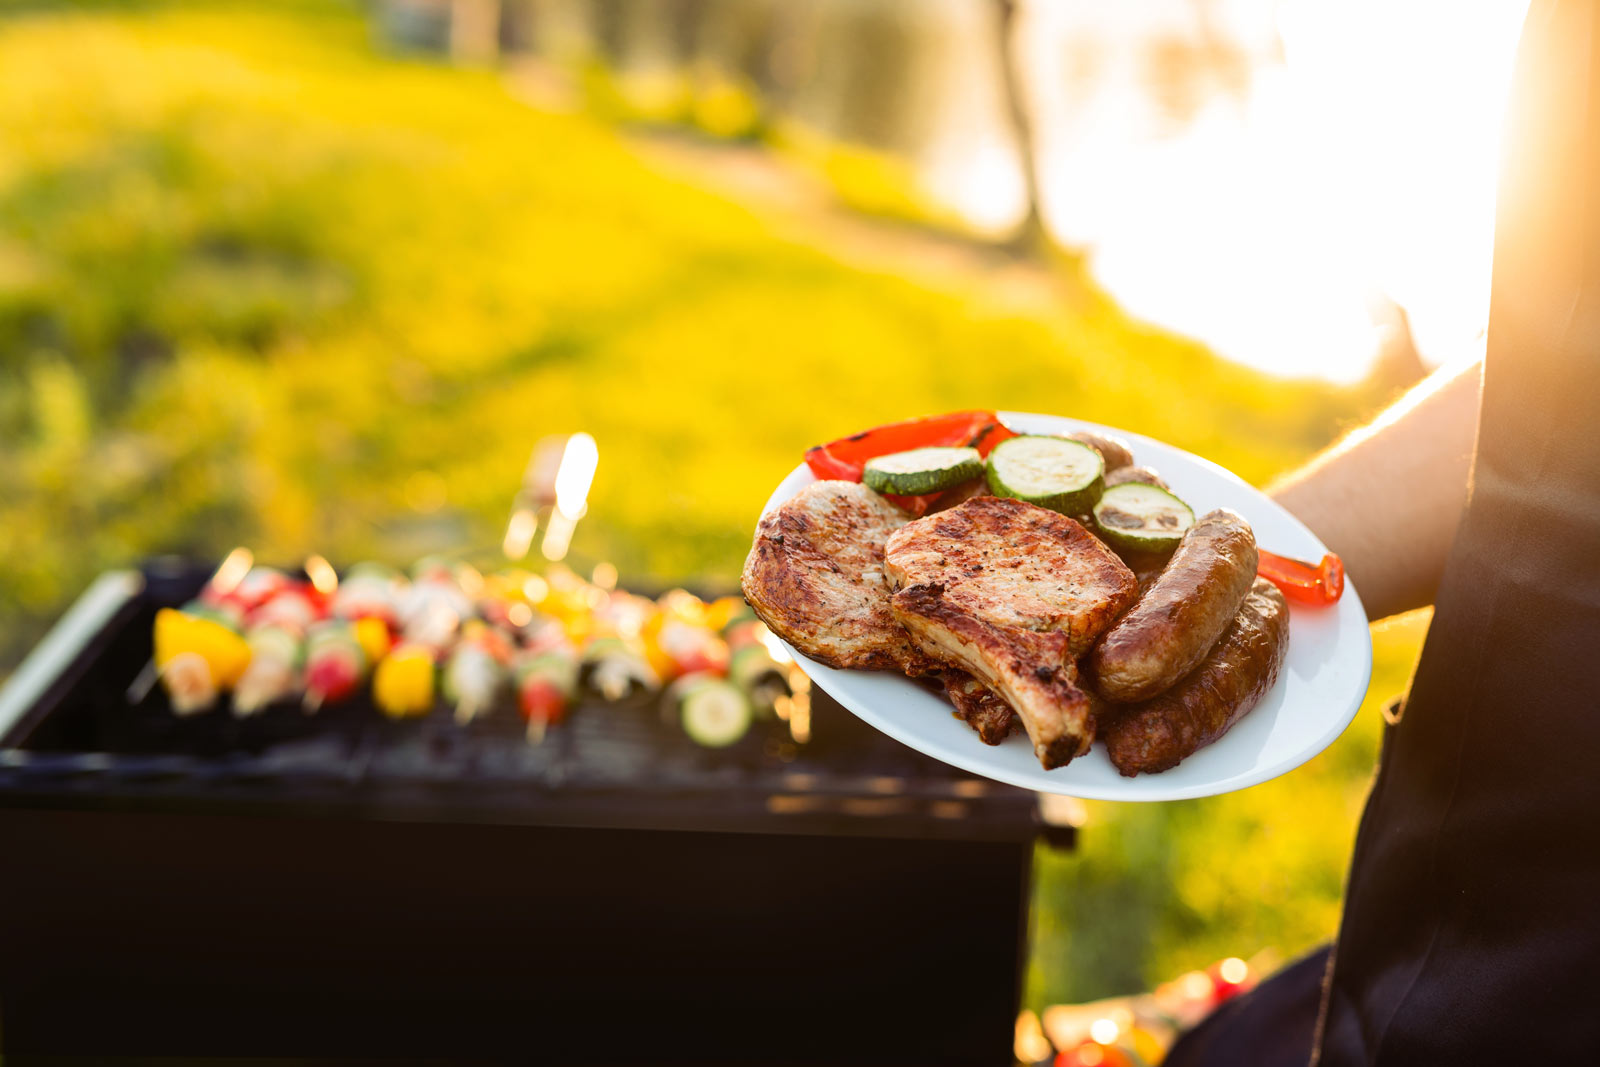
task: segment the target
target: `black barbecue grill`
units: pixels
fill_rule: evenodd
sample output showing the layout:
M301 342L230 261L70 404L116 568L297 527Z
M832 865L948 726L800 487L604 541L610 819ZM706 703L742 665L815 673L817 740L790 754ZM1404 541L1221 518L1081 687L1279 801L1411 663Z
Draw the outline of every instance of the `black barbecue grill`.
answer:
M287 705L242 721L221 710L180 720L157 685L133 702L128 693L149 660L154 611L194 597L211 568L168 562L101 577L0 692L0 833L7 907L0 910L0 1033L7 1053L305 1053L434 1056L506 1055L585 1061L1005 1063L1018 1000L1031 850L1039 835L1066 846L1071 830L1040 826L1033 794L965 775L876 733L816 692L811 742L797 746L777 721L725 750L698 748L651 703L583 705L533 747L514 714L461 727L444 710L419 721L388 722L364 699L306 714Z

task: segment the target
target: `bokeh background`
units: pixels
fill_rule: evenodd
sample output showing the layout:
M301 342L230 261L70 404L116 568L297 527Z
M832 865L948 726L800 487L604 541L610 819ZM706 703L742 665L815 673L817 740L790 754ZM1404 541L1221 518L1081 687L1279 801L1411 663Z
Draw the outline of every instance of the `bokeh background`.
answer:
M1161 437L1265 484L1364 420L1436 365L1482 351L1499 106L1524 5L1243 0L810 0L309 0L253 5L214 3L0 3L0 678L98 572L168 552L215 559L237 544L289 566L314 551L340 563L445 552L492 564L533 444L547 433L591 432L601 457L573 565L615 564L625 585L733 590L760 504L807 445L896 418L969 406L1065 413ZM1381 704L1403 688L1428 620L1420 614L1376 625L1374 686L1355 724L1329 751L1285 779L1220 798L1161 805L1083 804L1080 851L1038 856L1028 1006L1131 992L1227 955L1283 960L1331 935L1354 826L1374 765Z

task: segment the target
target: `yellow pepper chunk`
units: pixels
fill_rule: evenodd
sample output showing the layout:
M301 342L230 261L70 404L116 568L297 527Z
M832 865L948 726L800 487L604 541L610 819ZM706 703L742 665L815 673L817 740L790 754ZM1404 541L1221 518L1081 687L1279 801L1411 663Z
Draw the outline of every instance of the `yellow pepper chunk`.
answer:
M209 668L213 684L219 689L230 689L243 673L251 659L250 647L243 637L226 626L213 620L189 615L176 609L164 608L157 612L154 629L154 659L158 669L165 670L180 654L193 653L199 656Z
M434 708L435 666L433 656L426 647L402 643L378 664L373 681L373 699L385 716L398 719L424 716Z
M392 647L392 641L387 624L380 618L368 616L356 620L353 626L354 637L367 657L367 663L377 663L383 660Z

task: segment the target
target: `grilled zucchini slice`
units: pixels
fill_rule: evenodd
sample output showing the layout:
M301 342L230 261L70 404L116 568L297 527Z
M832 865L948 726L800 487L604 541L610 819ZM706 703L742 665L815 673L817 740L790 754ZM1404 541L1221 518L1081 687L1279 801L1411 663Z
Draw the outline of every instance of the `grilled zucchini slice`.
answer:
M876 457L867 461L863 471L863 483L876 492L897 495L921 495L941 492L979 476L983 470L983 461L976 449L968 447L925 447Z
M1056 437L1036 436L1017 436L1001 443L990 453L987 468L989 486L995 495L1020 499L1068 515L1088 515L1103 492L1104 460L1095 449L1085 444Z
M1136 482L1127 482L1106 489L1093 512L1097 531L1104 541L1119 551L1146 553L1167 552L1173 550L1194 522L1194 514L1187 504L1163 488Z

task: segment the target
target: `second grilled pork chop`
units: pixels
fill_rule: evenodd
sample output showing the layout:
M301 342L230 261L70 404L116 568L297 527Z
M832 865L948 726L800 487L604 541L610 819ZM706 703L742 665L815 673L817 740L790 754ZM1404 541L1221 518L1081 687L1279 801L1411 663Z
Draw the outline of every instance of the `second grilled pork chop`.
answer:
M885 569L896 591L889 603L894 616L928 655L968 671L1011 705L1021 720L1044 768L1059 767L1087 750L1094 736L1088 697L1078 686L1075 661L1137 597L1137 582L1125 563L1077 522L1046 509L1009 498L977 497L952 509L906 524L888 538Z
M776 634L813 659L838 668L897 669L919 676L934 667L890 614L883 552L889 535L904 525L909 516L859 482L821 481L808 486L761 519L742 577L743 593L757 614Z
M976 731L986 745L998 745L1009 735L1017 718L1009 705L976 679L964 671L951 670L941 673L946 694L956 708L956 714Z

